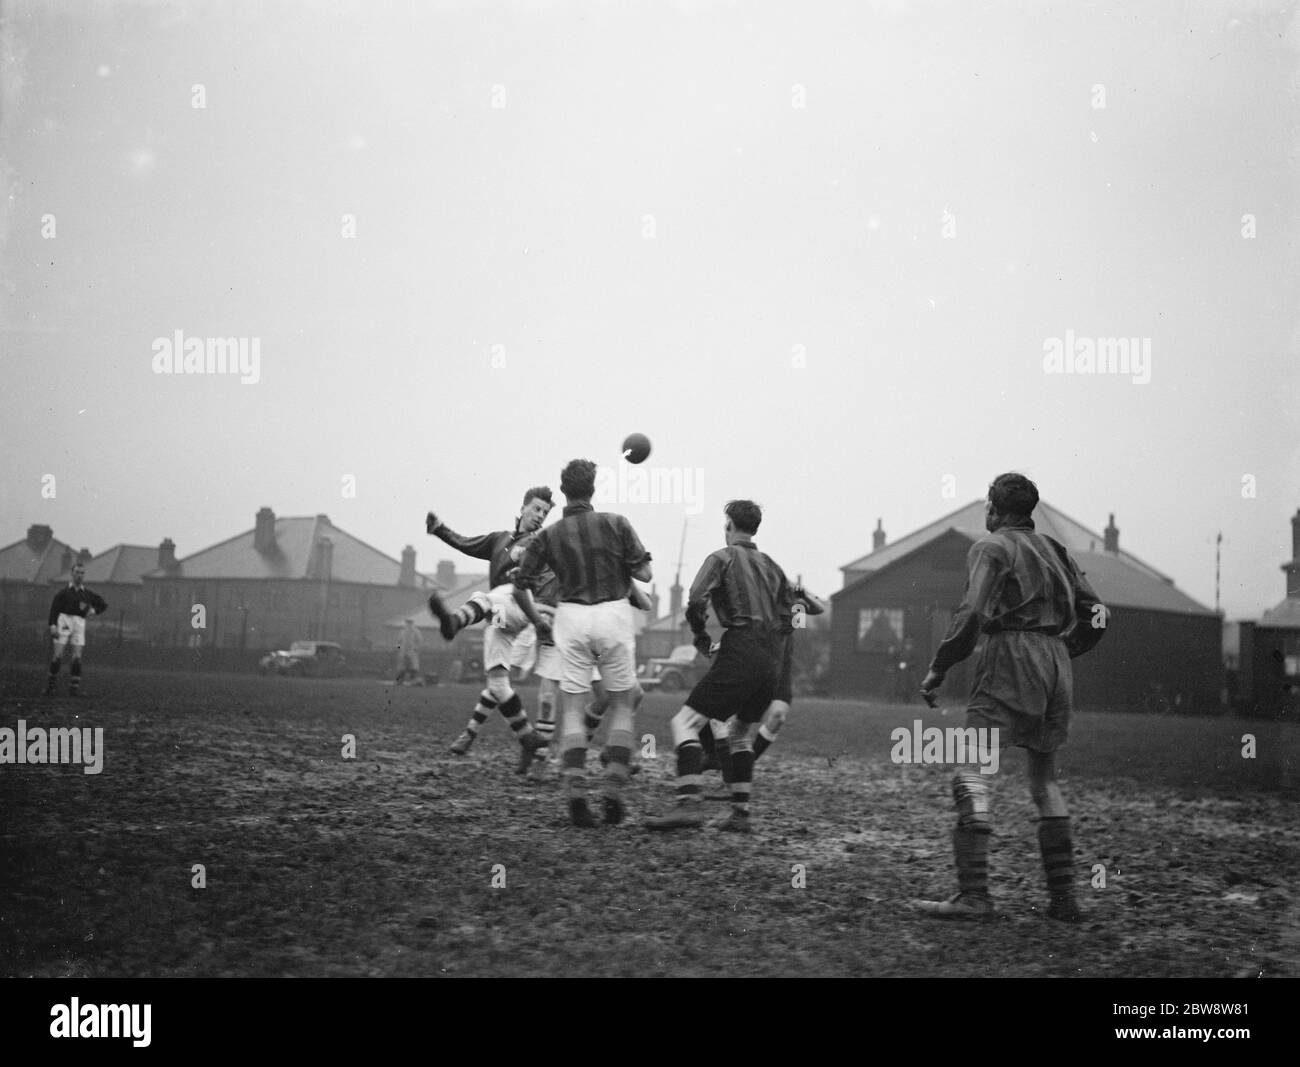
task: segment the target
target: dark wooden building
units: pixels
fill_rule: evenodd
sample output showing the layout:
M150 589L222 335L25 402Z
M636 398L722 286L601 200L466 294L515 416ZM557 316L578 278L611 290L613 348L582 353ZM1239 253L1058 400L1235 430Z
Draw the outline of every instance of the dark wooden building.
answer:
M1223 683L1221 617L1177 589L1171 579L1120 547L1113 520L1102 534L1095 533L1042 501L1033 516L1037 529L1065 545L1110 610L1109 632L1093 652L1074 661L1077 706L1137 710L1177 704L1188 710L1209 710L1220 705ZM967 551L984 534L985 500L977 500L889 545L878 525L872 552L843 567L844 585L833 597L830 682L834 695L913 700L930 661L965 593ZM969 689L972 657L949 673L942 692L948 700L960 700Z

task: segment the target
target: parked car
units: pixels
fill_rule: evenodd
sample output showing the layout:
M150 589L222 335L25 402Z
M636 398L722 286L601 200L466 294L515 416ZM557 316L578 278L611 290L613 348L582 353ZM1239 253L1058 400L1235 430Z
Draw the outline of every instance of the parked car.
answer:
M669 657L653 658L638 668L638 679L643 689L649 690L657 688L667 692L672 692L691 688L707 670L711 660L696 651L693 645L686 644L675 647Z
M346 670L346 662L339 644L330 641L293 641L288 650L272 651L259 662L262 674L276 674L305 677L334 676L341 674Z

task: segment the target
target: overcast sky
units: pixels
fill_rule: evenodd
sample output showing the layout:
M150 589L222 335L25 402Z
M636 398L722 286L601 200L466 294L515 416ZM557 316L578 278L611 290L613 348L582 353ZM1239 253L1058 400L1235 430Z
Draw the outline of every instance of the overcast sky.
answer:
M410 542L426 572L450 553L422 529L429 507L465 534L509 526L526 486L557 483L563 462L580 455L615 468L626 433L647 433L660 477L688 474L675 500L607 505L628 515L651 551L665 598L688 511L684 581L721 539L721 505L748 496L767 509L757 543L824 596L840 587L839 567L867 551L878 517L892 540L979 496L999 471L1026 471L1050 503L1099 532L1114 511L1122 544L1212 607L1215 533L1224 532L1223 605L1230 617L1252 617L1282 598L1292 516L1300 506L1299 27L1295 3L525 3L59 3L4 0L0 112L0 544L42 521L79 548L174 539L182 557L250 527L262 504L282 515L320 514L395 557ZM177 330L186 338L245 338L260 354L254 374L157 374ZM1132 339L1130 373L1052 373L1044 358L1073 345Z

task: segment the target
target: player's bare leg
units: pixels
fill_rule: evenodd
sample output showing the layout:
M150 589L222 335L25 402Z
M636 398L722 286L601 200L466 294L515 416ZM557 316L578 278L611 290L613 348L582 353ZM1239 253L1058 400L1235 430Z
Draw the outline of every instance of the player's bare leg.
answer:
M1038 837L1050 899L1047 915L1052 918L1067 922L1079 922L1083 918L1075 894L1071 827L1068 809L1056 778L1055 752L1042 753L1029 750L1028 775L1030 792L1039 813Z
M675 751L677 775L675 787L676 803L668 812L660 816L648 818L645 822L647 829L668 830L700 827L706 819L701 800L702 784L701 768L703 752L698 733L708 719L686 704L672 719L671 725Z
M561 760L565 795L572 823L577 826L587 828L597 826L596 821L590 810L586 794L587 785L585 768L588 740L584 717L590 691L574 693L562 690Z

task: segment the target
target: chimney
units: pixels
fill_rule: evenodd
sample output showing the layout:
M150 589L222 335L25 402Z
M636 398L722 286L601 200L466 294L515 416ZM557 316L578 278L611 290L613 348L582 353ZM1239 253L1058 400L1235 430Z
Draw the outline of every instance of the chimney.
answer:
M652 585L649 597L651 608L649 615L650 621L654 621L660 617L660 597L657 591L657 586Z
M1111 554L1118 554L1119 548L1119 531L1114 524L1114 514L1110 513L1109 524L1103 532L1104 536L1104 551Z
M165 538L160 544L158 550L158 568L170 571L176 567L175 545L171 538Z
M254 549L260 554L265 555L273 553L276 549L275 522L275 516L271 508L263 506L257 513L255 518Z
M52 528L48 525L29 525L26 541L29 547L35 551L42 551L48 546L52 539Z
M1282 570L1286 573L1287 585L1286 595L1288 599L1300 599L1300 508L1291 520L1293 539L1293 555L1290 561L1282 565Z
M63 551L61 563L61 573L65 573L70 572L73 562L73 553L70 546L65 546Z
M332 561L333 547L332 540L327 537L321 537L316 544L317 553L316 557L315 578L322 581L330 581L332 577Z
M676 579L670 589L670 611L674 624L681 626L684 621L682 614L683 587Z
M93 558L89 549L83 547L77 554L76 560L80 564L84 566Z
M443 560L438 562L436 570L436 581L439 587L445 591L453 590L457 585L455 562L448 560ZM411 567L414 571L414 553L411 549Z
M404 587L414 587L416 583L416 553L412 545L406 545L402 551L398 585Z
M877 527L873 534L873 551L878 551L884 547L886 543L886 536L882 526L882 519L878 519Z

